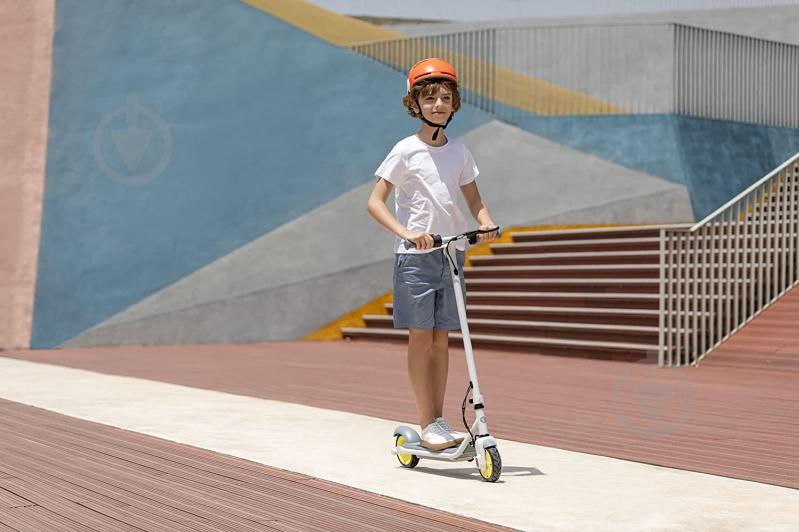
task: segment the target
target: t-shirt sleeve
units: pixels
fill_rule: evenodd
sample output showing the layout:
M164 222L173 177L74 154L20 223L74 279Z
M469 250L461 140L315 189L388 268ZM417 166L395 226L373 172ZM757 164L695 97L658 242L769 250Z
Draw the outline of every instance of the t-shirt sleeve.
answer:
M404 180L407 172L407 166L402 151L395 146L380 165L375 172L375 177L382 178L398 187Z
M460 175L459 185L462 186L474 181L479 174L479 171L472 155L468 148L464 147L465 157L465 163Z

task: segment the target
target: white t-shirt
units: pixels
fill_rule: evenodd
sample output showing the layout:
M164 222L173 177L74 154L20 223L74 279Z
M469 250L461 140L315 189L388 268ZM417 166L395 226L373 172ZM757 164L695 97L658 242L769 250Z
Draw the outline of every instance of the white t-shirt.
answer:
M460 187L473 181L479 173L471 153L461 141L450 139L442 147L433 147L420 140L415 134L402 140L396 144L374 174L395 186L395 208L398 221L409 230L449 236L460 234L467 230L467 221L458 206L458 196L461 192ZM395 238L395 253L426 253L413 248L405 249L402 239ZM465 249L465 242L457 243L458 249Z

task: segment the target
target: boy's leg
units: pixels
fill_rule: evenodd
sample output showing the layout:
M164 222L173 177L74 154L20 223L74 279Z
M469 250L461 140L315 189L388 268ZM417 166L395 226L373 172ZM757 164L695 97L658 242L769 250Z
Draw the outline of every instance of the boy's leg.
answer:
M433 417L435 418L443 416L443 409L448 373L448 363L449 359L448 346L448 330L433 330L433 344L432 365L430 375L431 386L433 391Z
M430 384L432 368L433 344L433 329L416 329L410 328L409 333L408 356L408 371L412 389L415 397L420 418L420 425L422 430L435 420L434 410L435 404L434 391Z

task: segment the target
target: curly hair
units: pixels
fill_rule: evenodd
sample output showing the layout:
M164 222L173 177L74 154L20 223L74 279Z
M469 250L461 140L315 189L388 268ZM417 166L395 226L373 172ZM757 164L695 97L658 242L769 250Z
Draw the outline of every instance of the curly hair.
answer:
M413 108L419 98L423 98L436 93L443 88L449 91L452 95L452 100L453 114L459 110L461 105L461 101L457 82L445 79L432 79L434 80L422 81L413 86L410 93L403 97L402 101L408 111L409 115L417 119L422 115Z

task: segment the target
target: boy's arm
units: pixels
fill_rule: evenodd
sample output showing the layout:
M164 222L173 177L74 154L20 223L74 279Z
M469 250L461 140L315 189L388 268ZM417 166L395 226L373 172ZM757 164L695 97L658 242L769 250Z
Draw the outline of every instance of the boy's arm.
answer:
M487 207L482 199L475 181L471 181L465 185L461 186L462 193L470 211L475 219L480 225L480 229L488 229L498 227L493 221ZM479 241L493 240L496 236L495 232L480 235Z
M403 226L389 210L386 205L386 201L393 188L392 184L381 177L376 183L372 191L368 200L367 210L371 216L377 220L378 222L400 238L406 240L413 241L420 250L432 248L434 243L431 234L409 231Z

